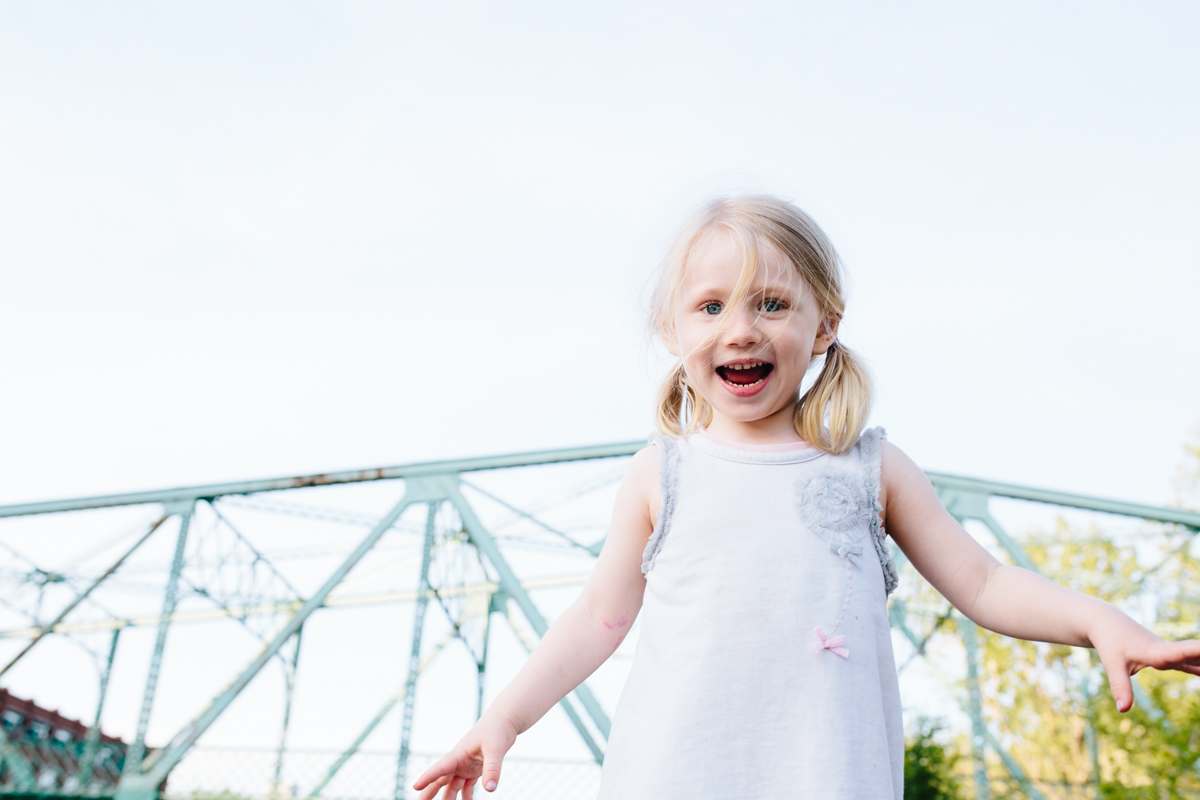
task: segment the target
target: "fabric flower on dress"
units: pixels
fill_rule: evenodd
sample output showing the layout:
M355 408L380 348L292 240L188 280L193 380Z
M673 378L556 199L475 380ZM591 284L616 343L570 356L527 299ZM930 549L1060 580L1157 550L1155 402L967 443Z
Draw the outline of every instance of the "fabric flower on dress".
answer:
M839 472L829 472L811 477L797 488L796 496L801 515L812 531L827 541L834 552L845 557L851 554L858 555L862 551L851 548L843 549L842 545L851 545L863 536L867 529L865 523L869 522L869 510L863 505L864 489L860 478L855 475Z

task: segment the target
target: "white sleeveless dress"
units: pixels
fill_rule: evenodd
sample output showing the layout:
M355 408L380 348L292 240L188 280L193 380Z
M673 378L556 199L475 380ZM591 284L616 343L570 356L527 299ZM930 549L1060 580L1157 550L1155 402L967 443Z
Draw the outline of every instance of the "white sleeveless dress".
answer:
M603 769L599 800L734 800L738 798L803 798L807 800L903 800L903 729L886 602L897 581L879 518L881 428L867 430L849 453L836 457L811 448L764 452L731 447L700 434L679 440L655 435L664 498L659 519L645 552L643 568L647 581L635 659L616 711Z

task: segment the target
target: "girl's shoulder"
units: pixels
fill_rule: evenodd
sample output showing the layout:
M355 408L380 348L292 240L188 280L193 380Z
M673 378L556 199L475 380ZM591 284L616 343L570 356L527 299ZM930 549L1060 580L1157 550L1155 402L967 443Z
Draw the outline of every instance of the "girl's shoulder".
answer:
M617 501L632 507L645 514L652 527L657 524L663 495L660 483L660 475L666 472L660 469L661 454L669 445L657 441L658 435L652 435L646 447L639 450L633 455L621 484Z
M879 493L880 515L889 530L897 526L897 515L904 510L920 509L925 512L941 510L941 503L923 470L900 448L888 441L882 440L880 450L881 464Z
M625 474L624 480L643 490L657 484L659 472L659 453L661 448L652 437L646 446L638 450L631 459Z
M881 438L878 447L880 461L881 499L885 499L890 494L901 492L911 484L927 484L928 480L921 469L903 450L885 438Z

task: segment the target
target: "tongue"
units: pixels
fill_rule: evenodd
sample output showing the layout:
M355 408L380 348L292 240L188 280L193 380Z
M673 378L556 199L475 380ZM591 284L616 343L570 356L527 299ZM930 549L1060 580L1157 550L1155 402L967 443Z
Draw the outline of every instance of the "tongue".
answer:
M727 381L734 384L743 385L753 384L766 377L773 367L768 364L763 364L752 368L736 370L728 367L723 367L718 370L722 378Z

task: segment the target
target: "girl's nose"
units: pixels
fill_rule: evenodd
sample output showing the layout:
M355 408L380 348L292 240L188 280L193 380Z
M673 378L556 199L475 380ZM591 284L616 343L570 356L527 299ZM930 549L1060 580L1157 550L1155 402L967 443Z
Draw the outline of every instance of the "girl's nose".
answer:
M723 343L728 346L743 347L761 343L762 335L759 325L760 317L756 310L744 307L729 310L729 318L724 330Z

